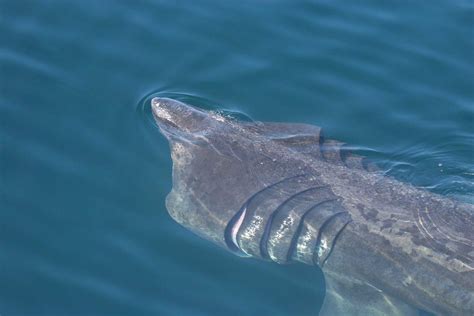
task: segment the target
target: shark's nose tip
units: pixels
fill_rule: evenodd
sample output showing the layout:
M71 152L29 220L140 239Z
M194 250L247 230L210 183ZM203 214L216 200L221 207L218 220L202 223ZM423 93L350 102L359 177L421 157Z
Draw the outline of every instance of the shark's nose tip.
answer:
M157 97L156 97L151 100L151 108L153 115L155 119L159 125L164 121L171 122L173 121L169 108L166 103L166 99Z
M174 99L163 97L154 97L151 101L151 110L154 118L159 127L168 131L193 132L206 129L208 127L204 121L208 116L206 112L197 109L180 101Z
M161 98L157 97L154 97L151 101L151 105L153 109L154 109L160 106L160 104Z
M172 99L167 98L163 97L154 97L151 101L151 105L153 112L157 113L168 112L175 112L180 108L179 103L179 102Z

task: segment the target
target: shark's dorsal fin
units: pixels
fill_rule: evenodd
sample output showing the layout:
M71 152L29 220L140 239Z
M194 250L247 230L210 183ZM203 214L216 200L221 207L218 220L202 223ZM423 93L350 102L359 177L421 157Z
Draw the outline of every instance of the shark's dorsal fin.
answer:
M379 169L366 158L358 155L352 154L350 150L346 148L344 143L334 140L325 138L321 128L315 125L300 123L257 122L248 124L247 127L258 133L267 137L278 143L301 153L310 155L319 159L323 159L329 162L346 166L350 168L367 170L368 171L376 171Z
M387 315L396 316L412 316L419 315L419 310L393 297L388 295L381 290L365 282L338 275L332 275L325 273L326 291L326 295L319 316L344 316L348 315L357 316L383 316Z

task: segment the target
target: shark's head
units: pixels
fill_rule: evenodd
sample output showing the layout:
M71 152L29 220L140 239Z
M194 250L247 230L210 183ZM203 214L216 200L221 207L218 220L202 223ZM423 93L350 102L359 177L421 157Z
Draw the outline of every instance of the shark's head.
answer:
M210 111L201 110L178 101L166 98L155 98L151 101L153 114L161 132L169 140L173 165L173 188L166 200L166 206L169 213L176 221L198 235L238 254L245 254L265 258L262 240L266 240L271 223L271 215L277 206L296 192L315 185L295 176L305 173L305 166L300 159L294 159L294 153L286 146L278 145L282 143L288 145L288 138L281 142L281 136L287 136L290 128L290 142L306 147L305 138L293 140L295 128L308 129L307 125L288 125L277 123L256 123L240 122ZM271 259L283 262L287 259L286 252ZM288 248L291 242L290 238L283 242ZM284 178L287 182L275 186L271 184L280 183ZM271 256L271 250L277 248L272 246L267 255ZM251 199L252 207L246 207ZM279 141L274 140L279 137Z
M212 127L215 120L211 120L209 114L205 111L188 105L173 99L167 98L156 97L151 100L152 113L161 131L167 138L172 137L178 137L193 138L194 133L203 133Z
M250 176L244 161L248 152L243 149L250 141L237 133L238 124L219 114L199 109L173 99L157 97L151 100L152 112L161 132L169 141L173 163L173 188L166 200L166 206L170 215L179 223L200 236L226 248L225 233L227 225L238 211L245 199L255 187L255 178Z

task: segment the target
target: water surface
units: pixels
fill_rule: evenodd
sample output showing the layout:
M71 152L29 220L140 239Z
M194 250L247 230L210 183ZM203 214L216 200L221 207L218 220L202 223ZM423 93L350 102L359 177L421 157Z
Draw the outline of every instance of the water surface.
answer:
M153 94L171 93L198 106L236 112L257 120L303 122L324 126L326 135L346 142L378 161L385 173L436 192L470 202L474 201L474 62L474 8L471 1L399 1L395 3L324 1L135 1L127 3L110 1L0 1L0 250L0 315L315 315L323 302L324 286L321 273L314 268L297 265L283 266L238 258L192 235L169 218L163 201L171 186L171 164L167 142L157 131L143 103Z

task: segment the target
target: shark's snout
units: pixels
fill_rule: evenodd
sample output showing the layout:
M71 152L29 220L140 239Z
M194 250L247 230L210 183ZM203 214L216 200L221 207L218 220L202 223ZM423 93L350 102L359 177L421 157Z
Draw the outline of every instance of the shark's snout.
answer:
M205 112L176 100L160 97L156 97L151 100L151 106L153 115L158 125L163 132L172 134L181 133L192 133L197 132L205 128L205 121L208 116L209 115Z
M179 102L168 98L162 98L156 97L151 100L151 106L153 115L156 121L160 128L168 129L170 127L179 128L175 122L179 121L180 113L184 112L182 108L187 106Z

